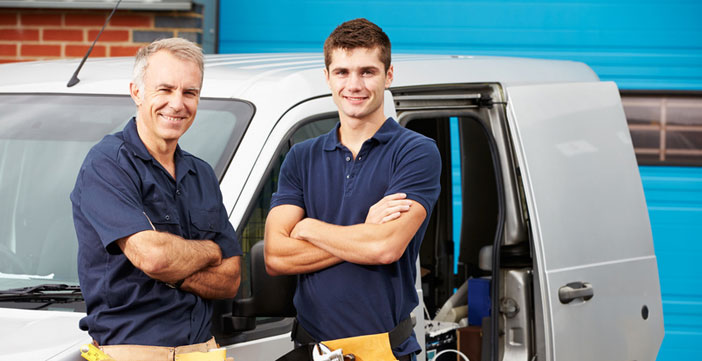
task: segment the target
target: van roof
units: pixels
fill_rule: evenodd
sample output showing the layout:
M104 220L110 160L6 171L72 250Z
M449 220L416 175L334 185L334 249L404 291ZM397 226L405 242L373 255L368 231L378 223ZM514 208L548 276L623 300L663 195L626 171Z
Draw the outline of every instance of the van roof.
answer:
M330 93L321 72L324 66L322 53L268 53L262 54L205 55L205 76L202 97L252 99L261 96L305 99ZM395 77L392 87L455 83L480 83L525 84L568 82L599 81L597 75L586 65L579 62L522 58L433 55L393 54ZM72 88L65 87L81 59L16 63L0 65L0 93L44 93L127 94L133 65L133 57L116 58L93 58L86 61L79 75L80 82Z

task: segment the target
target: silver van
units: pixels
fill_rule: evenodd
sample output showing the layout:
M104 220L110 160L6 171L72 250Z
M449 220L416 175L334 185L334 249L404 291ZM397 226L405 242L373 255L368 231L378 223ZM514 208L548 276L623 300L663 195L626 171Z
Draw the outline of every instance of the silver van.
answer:
M659 279L644 194L617 87L602 81L583 63L526 59L428 55L395 55L395 81L386 94L385 111L402 125L435 139L443 158L441 194L432 214L417 263L420 306L415 310L417 340L427 346L418 359L431 359L442 348L458 347L465 316L478 309L467 301L478 292L474 280L487 280L487 312L473 328L478 330L480 359L514 361L655 360L664 333ZM128 94L133 59L127 58L87 60L75 87L65 86L79 62L71 60L0 65L0 360L82 360L78 348L92 339L77 327L85 312L76 271L77 244L68 196L86 152L106 134L119 131L136 110ZM294 143L325 133L339 120L322 72L322 54L243 54L207 56L204 83L197 119L180 146L208 161L218 174L225 205L244 248L241 289L236 299L216 302L212 333L236 360L273 360L291 349L290 329L295 312L291 300L296 277L271 277L266 274L261 251L264 223L282 159Z

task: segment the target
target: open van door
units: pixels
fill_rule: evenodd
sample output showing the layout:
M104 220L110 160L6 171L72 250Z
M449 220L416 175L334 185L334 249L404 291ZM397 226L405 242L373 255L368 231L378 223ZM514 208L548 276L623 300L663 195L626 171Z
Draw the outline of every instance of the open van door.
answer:
M506 86L508 121L524 189L534 254L534 295L538 360L655 360L663 335L663 318L657 265L644 194L619 94L615 84L610 82Z

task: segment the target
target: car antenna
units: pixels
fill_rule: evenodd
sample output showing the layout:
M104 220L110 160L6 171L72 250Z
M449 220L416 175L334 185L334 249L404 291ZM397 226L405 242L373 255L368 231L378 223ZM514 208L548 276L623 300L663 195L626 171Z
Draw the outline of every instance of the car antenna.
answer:
M75 85L80 81L78 78L78 74L82 68L85 62L91 53L94 46L103 32L105 28L114 14L122 0L118 0L115 6L110 14L107 18L102 28L98 34L90 47L80 63L78 67L73 74L71 78L67 84L67 87L71 87Z

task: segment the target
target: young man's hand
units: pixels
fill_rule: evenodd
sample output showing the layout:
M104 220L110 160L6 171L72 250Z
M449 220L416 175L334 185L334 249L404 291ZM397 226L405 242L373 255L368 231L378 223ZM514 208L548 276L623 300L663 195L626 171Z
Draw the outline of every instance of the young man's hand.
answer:
M369 209L366 219L364 223L369 224L382 224L391 221L400 217L402 213L408 211L411 205L411 201L406 198L406 194L402 193L394 193L383 198L372 206Z

